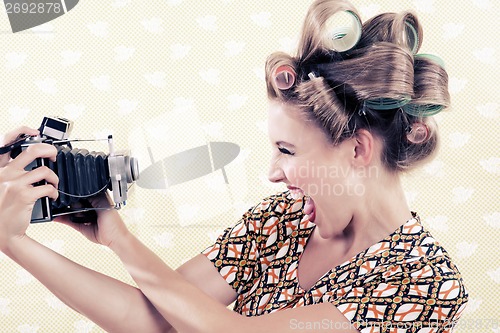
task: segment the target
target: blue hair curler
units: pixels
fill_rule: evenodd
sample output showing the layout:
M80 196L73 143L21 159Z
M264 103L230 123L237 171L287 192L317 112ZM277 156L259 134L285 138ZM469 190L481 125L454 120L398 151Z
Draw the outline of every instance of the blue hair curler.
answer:
M444 69L445 68L445 64L443 59L435 55L431 54L417 54L416 53L415 58L425 58L430 60L437 64Z
M401 108L405 111L404 112L410 115L417 117L427 117L432 116L438 113L444 109L444 105L430 104L410 104L412 103L405 105Z
M410 47L411 51L414 55L417 53L419 46L419 38L418 33L414 26L408 21L405 21L405 33L408 44Z
M411 101L411 97L404 97L400 99L386 98L382 98L372 99L364 101L364 105L369 108L375 110L382 110L382 111L401 108L402 107L406 105Z

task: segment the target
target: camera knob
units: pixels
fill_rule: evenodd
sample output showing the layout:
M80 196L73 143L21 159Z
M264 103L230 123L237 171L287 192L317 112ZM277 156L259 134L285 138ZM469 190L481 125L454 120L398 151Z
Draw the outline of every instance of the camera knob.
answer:
M127 156L125 163L130 165L126 166L128 165L124 166L128 169L126 170L127 178L127 183L131 183L135 181L139 178L139 169L138 162L137 158L131 156Z
M132 180L135 181L139 179L139 170L138 159L135 157L131 157L130 160L131 168L131 172Z
M40 136L30 136L26 138L25 142L29 144L38 143L43 142L45 138Z

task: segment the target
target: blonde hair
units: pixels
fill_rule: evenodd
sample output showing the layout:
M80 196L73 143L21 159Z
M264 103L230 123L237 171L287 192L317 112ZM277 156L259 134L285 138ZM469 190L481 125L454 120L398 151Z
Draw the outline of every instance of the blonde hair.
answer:
M438 145L437 127L431 115L449 106L448 77L442 65L432 56L416 54L422 42L423 32L416 16L409 12L380 14L363 23L360 39L353 48L342 52L333 51L324 45L324 33L326 22L334 14L346 11L360 18L356 10L349 2L342 0L316 0L306 15L296 57L279 51L271 54L266 61L266 79L268 95L271 100L277 100L299 106L307 119L315 122L327 135L334 145L351 136L359 129L366 129L382 138L384 146L381 158L389 170L398 171L407 170L429 159L435 152ZM295 83L287 89L276 86L276 70L283 66L290 68L295 75ZM412 124L425 124L428 134L424 141L416 142L408 139Z

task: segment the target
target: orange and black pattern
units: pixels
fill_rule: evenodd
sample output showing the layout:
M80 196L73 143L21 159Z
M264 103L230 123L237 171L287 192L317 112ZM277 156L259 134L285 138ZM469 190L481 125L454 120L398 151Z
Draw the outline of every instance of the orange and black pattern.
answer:
M464 309L468 298L460 273L445 251L423 227L416 215L387 237L349 260L325 273L308 291L300 287L297 277L297 269L300 257L315 226L302 211L303 199L293 200L287 191L270 197L248 211L236 225L225 230L215 244L203 251L225 279L239 294L233 310L247 316L254 316L290 308L328 302L335 306L362 332L418 332L422 333L451 332Z

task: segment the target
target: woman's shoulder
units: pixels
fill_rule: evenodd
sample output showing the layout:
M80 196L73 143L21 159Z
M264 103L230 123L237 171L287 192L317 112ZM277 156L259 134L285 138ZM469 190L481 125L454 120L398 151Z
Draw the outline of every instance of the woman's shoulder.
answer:
M383 273L387 282L401 281L405 281L410 284L421 285L433 285L435 290L440 293L440 297L446 296L448 297L460 294L462 299L467 299L467 292L464 285L460 271L443 245L436 240L431 233L420 220L419 216L414 213L414 218L403 225L394 233L386 239L390 248L387 262L389 269ZM449 289L454 291L444 292Z
M280 215L294 213L298 213L303 208L304 202L303 198L294 199L288 190L283 192L279 192L266 197L250 209L247 211L253 214L265 214Z
M299 228L304 215L303 210L304 202L303 198L294 199L288 191L280 192L266 197L250 209L243 215L243 219L248 223L249 230L252 231L257 232L263 235L268 235L275 232L279 228L285 228L287 233Z
M331 291L333 303L349 318L355 320L354 314L363 319L368 328L370 322L379 320L376 313L370 312L370 306L363 307L357 305L368 303L373 307L386 307L390 305L392 310L385 314L384 320L390 323L398 323L402 321L413 321L424 327L433 321L441 327L455 325L465 308L468 300L468 293L459 270L446 250L432 235L421 222L417 214L412 218L383 240L362 253L351 263L335 274L335 280L328 285L340 286L340 279L347 280L350 276L354 277L348 287Z

